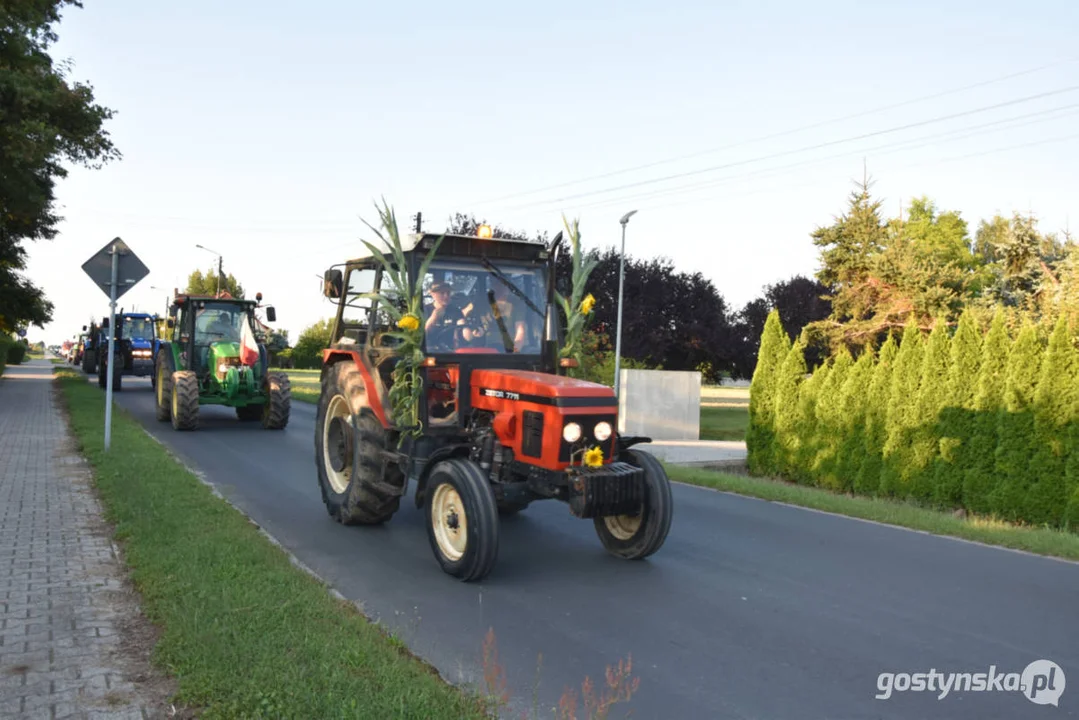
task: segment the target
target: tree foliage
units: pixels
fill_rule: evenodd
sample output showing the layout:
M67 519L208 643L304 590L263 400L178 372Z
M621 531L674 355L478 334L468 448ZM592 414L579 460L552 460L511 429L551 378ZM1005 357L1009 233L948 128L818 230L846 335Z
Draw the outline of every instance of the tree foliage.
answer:
M220 291L228 292L233 297L239 299L245 298L245 289L232 274L226 274L222 279L216 268L211 268L204 273L197 269L189 275L185 292L193 294L214 296Z
M114 112L96 103L89 84L70 80L70 65L54 61L50 54L63 8L82 6L75 0L6 0L0 7L0 208L0 330L10 330L28 324L42 326L51 320L53 307L43 291L22 275L27 260L26 242L53 239L61 218L55 206L55 184L67 175L65 164L96 168L121 156L103 126Z

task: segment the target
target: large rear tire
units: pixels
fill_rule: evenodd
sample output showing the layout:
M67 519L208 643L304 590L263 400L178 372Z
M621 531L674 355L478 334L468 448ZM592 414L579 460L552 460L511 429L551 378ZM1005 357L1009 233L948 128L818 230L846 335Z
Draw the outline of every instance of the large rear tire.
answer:
M266 396L266 401L261 407L260 414L262 425L265 429L277 430L285 428L289 423L291 401L290 386L290 379L286 373L270 372L266 374L263 389Z
M170 415L174 430L188 431L197 429L199 422L199 394L198 381L194 371L175 371L171 378L171 404Z
M645 478L645 501L640 511L635 515L625 515L593 518L595 529L606 550L617 557L633 560L643 559L658 551L665 541L671 525L673 506L669 479L663 467L655 457L645 452L628 450L626 460L632 464L643 469Z
M476 463L467 459L453 458L438 463L432 470L427 482L425 493L425 511L428 536L433 551L443 571L464 581L477 581L487 576L493 568L497 558L499 542L499 524L497 503L489 481Z
M315 425L315 454L320 491L329 515L342 524L376 525L388 521L398 509L407 479L398 464L384 461L383 451L391 449L391 437L368 407L362 375L351 361L342 361L335 364L324 372ZM353 468L354 458L358 458L357 466ZM358 442L358 454L353 451Z

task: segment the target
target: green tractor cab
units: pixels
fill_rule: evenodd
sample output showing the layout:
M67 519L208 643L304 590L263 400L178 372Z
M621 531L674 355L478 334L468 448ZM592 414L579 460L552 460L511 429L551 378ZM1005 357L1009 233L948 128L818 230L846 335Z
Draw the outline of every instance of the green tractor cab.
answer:
M263 325L256 316L262 297L260 292L255 301L231 298L226 293L219 297L176 294L166 324L171 339L161 343L154 365L154 382L157 418L161 421L170 420L176 430L195 430L199 425L199 405L221 405L235 408L240 421L260 421L265 429L284 429L288 423L290 408L290 383L286 374L270 372ZM265 308L268 322L276 321L275 309L271 306Z

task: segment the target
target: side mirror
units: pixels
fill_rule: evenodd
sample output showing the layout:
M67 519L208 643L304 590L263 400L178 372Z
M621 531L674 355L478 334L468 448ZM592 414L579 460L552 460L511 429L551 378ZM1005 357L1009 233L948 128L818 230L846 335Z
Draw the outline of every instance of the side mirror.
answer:
M324 283L323 292L325 297L333 299L339 299L343 292L343 275L340 269L329 269L324 274Z
M274 306L267 306L265 309L267 321L270 322L276 322L276 312Z
M87 331L87 326L85 325L82 326L82 330L83 332Z
M167 328L171 329L175 327L175 322L174 318L170 317L166 320L166 324Z

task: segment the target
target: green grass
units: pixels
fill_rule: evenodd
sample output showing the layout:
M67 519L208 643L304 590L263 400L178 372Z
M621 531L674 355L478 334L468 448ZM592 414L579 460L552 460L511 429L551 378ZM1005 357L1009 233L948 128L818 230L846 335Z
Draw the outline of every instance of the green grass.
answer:
M815 509L941 535L950 536L1060 558L1079 560L1079 534L1050 529L1015 525L984 517L958 517L950 513L926 508L909 503L884 499L841 495L825 490L775 480L728 474L707 470L666 465L671 480L728 492Z
M211 493L119 408L113 416L112 450L103 452L102 394L73 369L55 369L69 406L72 425L83 453L93 466L96 486L123 548L147 616L162 628L154 659L179 679L178 702L199 709L204 718L280 717L285 718L452 718L485 717L478 700L447 684L348 604L332 598L322 584L299 569L234 508Z
M707 440L741 441L745 439L746 430L749 422L748 408L730 407L712 407L701 404L700 413L700 439Z

